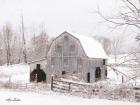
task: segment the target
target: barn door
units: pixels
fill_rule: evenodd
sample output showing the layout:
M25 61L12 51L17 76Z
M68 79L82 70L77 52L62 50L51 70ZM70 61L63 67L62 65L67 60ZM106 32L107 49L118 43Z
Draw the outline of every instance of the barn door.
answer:
M90 83L90 72L88 72L87 75L87 82Z
M101 79L101 71L100 67L96 67L95 76L95 81L97 81Z
M35 65L38 67L32 71L30 75L30 81L33 82L46 82L46 76L45 72L41 69L40 68L40 64Z

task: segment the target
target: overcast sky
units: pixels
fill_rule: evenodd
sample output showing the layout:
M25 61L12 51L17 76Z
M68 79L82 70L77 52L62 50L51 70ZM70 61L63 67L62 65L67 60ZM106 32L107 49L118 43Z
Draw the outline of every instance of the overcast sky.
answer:
M44 25L47 31L50 36L56 36L66 30L75 32L86 35L104 35L109 34L109 30L107 30L107 26L103 23L99 23L101 22L101 19L97 14L91 13L98 9L97 8L97 4L98 5L103 13L109 15L115 11L118 7L118 0L0 0L0 26L8 22L15 26L19 26L20 25L21 17L20 19L21 13L24 17L24 21L26 29L26 31L28 30L40 30Z
M94 13L97 9L97 7L99 7L101 12L105 15L108 16L114 15L120 8L120 0L0 0L0 29L5 23L9 23L12 24L18 31L19 26L21 26L21 15L25 16L24 17L24 21L25 29L26 40L33 36L32 31L37 32L42 30L42 26L44 30L45 29L49 36L53 37L57 36L64 31L70 31L78 33L84 35L88 35L92 36L96 35L109 36L109 37L115 35L129 35L126 40L130 40L126 43L126 45L128 44L132 45L131 42L133 43L134 39L133 34L135 33L132 31L127 31L124 33L122 29L113 31L108 26L98 15L98 14ZM130 37L132 36L133 38Z

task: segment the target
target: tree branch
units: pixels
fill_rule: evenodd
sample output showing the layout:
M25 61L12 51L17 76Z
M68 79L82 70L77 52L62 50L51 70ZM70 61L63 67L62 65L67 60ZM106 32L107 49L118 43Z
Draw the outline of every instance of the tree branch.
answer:
M131 1L127 0L126 0L128 3L136 9L137 12L138 10L138 9Z

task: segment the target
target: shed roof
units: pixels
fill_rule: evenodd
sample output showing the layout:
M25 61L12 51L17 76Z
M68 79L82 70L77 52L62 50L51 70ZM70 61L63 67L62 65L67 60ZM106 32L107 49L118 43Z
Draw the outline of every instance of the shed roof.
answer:
M72 32L65 32L77 38L77 40L78 38L87 56L91 58L102 58L106 59L107 57L107 55L103 47L98 41L91 37L87 36L80 35Z

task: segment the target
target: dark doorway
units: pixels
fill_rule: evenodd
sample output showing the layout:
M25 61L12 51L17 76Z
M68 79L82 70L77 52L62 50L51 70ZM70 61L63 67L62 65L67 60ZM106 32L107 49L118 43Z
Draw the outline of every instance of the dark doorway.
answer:
M97 81L101 79L101 71L100 67L96 67L95 76L95 81Z
M46 76L45 72L41 69L40 68L40 64L37 64L36 67L37 68L33 70L30 75L30 81L33 82L46 82Z
M105 78L107 78L107 69L105 69Z
M106 65L106 61L107 60L103 59L103 65Z
M90 83L90 72L88 72L87 75L87 82Z
M62 71L62 75L65 75L66 73L66 71Z

